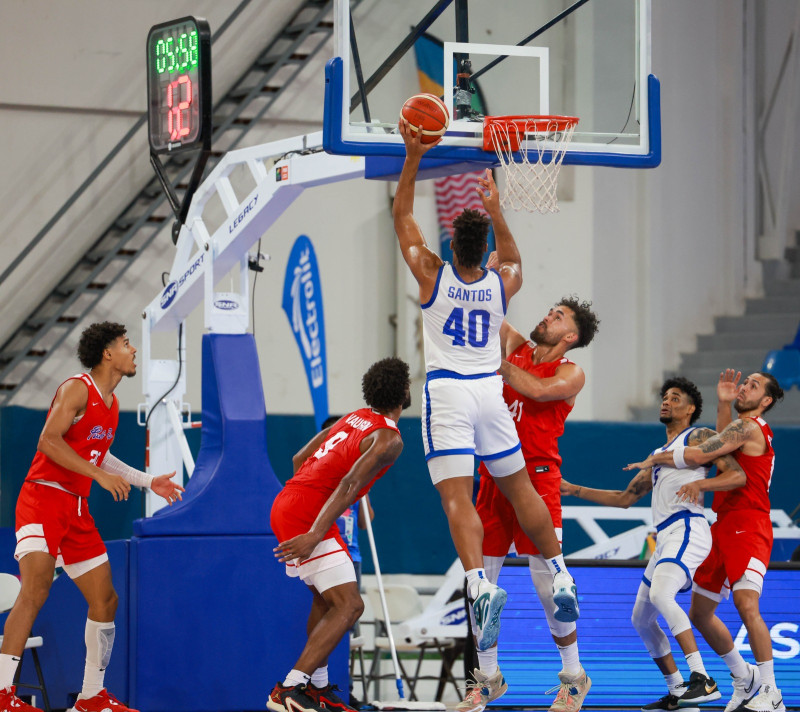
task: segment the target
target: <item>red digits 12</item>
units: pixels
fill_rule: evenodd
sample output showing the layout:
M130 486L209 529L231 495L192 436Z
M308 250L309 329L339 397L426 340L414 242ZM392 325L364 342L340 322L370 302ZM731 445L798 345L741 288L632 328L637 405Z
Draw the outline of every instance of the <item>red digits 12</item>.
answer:
M190 133L190 124L189 114L184 115L189 109L192 102L192 84L190 79L187 75L183 75L168 84L166 90L167 105L169 109L168 116L168 130L172 141L179 140ZM178 99L177 106L175 100L176 93ZM181 90L181 85L185 85L185 89Z

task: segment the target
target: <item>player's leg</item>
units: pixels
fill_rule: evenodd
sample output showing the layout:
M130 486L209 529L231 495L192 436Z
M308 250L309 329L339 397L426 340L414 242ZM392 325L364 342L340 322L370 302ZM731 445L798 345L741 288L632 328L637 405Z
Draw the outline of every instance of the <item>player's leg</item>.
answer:
M452 540L464 569L468 572L483 567L482 547L483 527L472 501L474 480L471 471L467 477L448 474L461 466L452 462L462 456L446 456L429 460L429 467L432 474L436 472L435 486L440 496L443 509L447 519ZM473 459L470 455L469 460Z
M559 652L562 662L562 669L558 674L559 682L555 699L550 708L551 712L578 712L581 708L585 698L591 687L591 680L581 665L577 640L577 627L575 621L563 622L556 619L554 614L553 599L552 577L542 554L528 555L531 576L533 584L546 616L551 634Z
M654 569L650 589L650 601L664 619L683 652L690 670L689 683L673 694L679 697L682 705L703 703L718 699L721 695L714 680L708 676L694 636L689 618L677 602L676 597L679 592L687 588L691 581L688 570L674 561L661 559Z

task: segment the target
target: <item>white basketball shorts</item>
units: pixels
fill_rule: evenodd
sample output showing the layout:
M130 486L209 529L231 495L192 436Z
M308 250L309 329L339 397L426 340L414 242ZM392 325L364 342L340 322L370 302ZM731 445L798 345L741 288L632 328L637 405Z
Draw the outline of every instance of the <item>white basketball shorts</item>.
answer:
M676 564L684 570L687 580L681 591L687 591L691 587L695 572L705 559L711 550L711 536L709 524L703 515L686 511L674 514L657 527L656 548L646 568L643 579L649 585L657 565L668 562Z
M506 476L524 468L525 464L515 426L502 395L502 378L496 374L484 374L473 376L463 376L450 372L430 372L423 391L422 416L422 433L425 455L434 483L455 476L472 476L474 468L473 456L483 460L493 477ZM452 459L454 466L450 467L447 461Z

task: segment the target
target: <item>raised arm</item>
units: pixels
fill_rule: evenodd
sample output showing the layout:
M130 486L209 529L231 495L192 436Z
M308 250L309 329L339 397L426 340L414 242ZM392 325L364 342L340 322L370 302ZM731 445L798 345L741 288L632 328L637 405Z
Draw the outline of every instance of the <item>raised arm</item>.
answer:
M500 204L499 193L493 177L491 169L486 169L484 177L478 179L479 186L477 190L484 207L492 221L494 231L497 259L497 269L503 282L507 301L518 292L522 285L521 257L514 238L504 218Z
M395 229L403 257L419 285L421 303L428 302L433 293L439 268L443 261L429 248L413 214L416 178L422 156L439 141L427 144L421 143L421 133L412 133L406 120L401 118L399 124L399 129L406 146L406 156L397 187L392 209Z
M575 398L585 384L585 374L579 366L569 363L560 365L552 377L540 378L514 365L503 359L498 372L509 385L520 394L537 401L569 400Z
M743 486L746 482L746 475L741 467L730 453L713 460L712 464L716 466L717 470L716 476L693 481L682 486L677 492L678 498L682 501L688 501L699 505L703 505L702 493L707 492L732 490ZM715 431L708 428L698 428L690 433L687 445L700 446L716 435Z
M630 482L625 491L597 489L571 484L562 478L561 485L561 495L572 496L606 506L622 508L627 508L639 500L652 490L652 478L651 471L649 468L640 471Z
M70 379L59 388L39 439L37 449L57 464L71 471L97 481L99 485L110 492L116 501L127 499L130 491L130 484L117 474L108 473L99 467L98 463L85 460L64 440L64 436L77 417L82 416L86 410L88 399L88 386L78 379Z
M718 432L722 432L733 420L732 411L732 406L741 388L739 381L741 377L741 372L737 372L732 369L728 369L720 373L717 389L718 398L716 428Z
M383 469L393 464L402 451L403 446L401 437L396 431L383 428L376 431L361 442L362 454L326 501L308 532L281 543L274 549L276 557L283 562L297 558L303 560L308 557L336 520L355 500L359 492Z

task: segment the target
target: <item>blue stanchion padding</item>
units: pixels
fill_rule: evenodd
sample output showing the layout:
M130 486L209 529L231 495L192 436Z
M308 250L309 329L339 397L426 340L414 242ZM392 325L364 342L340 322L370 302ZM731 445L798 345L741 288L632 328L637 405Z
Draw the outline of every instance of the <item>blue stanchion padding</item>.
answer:
M134 536L199 535L271 534L269 519L270 508L280 486L271 466L267 454L265 405L255 341L252 335L206 334L202 341L202 438L194 472L186 487L182 502L158 511L153 517L134 521Z
M286 576L284 565L276 561L272 550L278 540L271 536L152 537L131 539L131 705L145 712L235 712L264 709L268 695L275 683L282 680L295 663L306 643L306 623L312 599L307 585ZM347 635L329 659L330 682L339 685L347 699L349 646Z
M785 349L769 351L762 367L762 371L769 373L775 377L780 385L785 390L789 390L792 386L796 386L800 387L800 350L793 348L783 348Z

